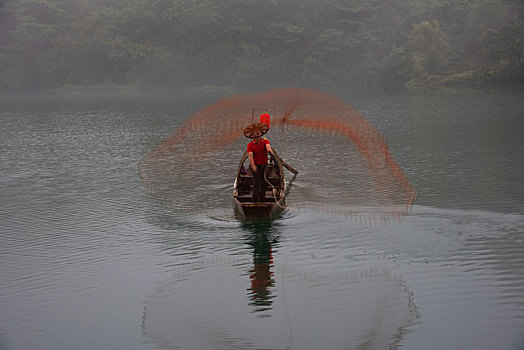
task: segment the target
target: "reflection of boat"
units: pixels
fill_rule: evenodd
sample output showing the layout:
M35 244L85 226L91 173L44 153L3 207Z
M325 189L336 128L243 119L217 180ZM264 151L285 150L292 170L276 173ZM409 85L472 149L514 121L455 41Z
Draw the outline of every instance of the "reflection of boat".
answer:
M274 155L269 155L270 158L266 170L264 178L268 184L264 200L257 202L253 202L253 175L251 170L246 161L248 158L247 150L243 155L239 164L235 181L233 195L237 212L244 218L272 218L282 213L285 208L286 185L284 175L283 162L273 148Z

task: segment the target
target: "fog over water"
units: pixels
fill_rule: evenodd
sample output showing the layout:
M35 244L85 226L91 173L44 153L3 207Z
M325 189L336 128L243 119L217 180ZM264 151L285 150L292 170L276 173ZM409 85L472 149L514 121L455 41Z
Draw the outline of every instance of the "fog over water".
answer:
M240 139L225 149L217 164L196 174L214 208L194 212L174 208L148 191L140 180L137 163L197 110L215 101L211 98L129 99L2 99L0 105L0 188L2 195L0 201L0 349L232 349L321 349L521 349L524 345L524 220L523 183L522 92L367 96L341 95L383 134L396 161L419 192L416 203L402 220L374 220L332 211L329 206L320 211L298 205L309 196L320 198L331 191L342 198L345 190L344 160L335 163L337 142L330 133L290 138L268 136L283 158L300 171L288 198L289 209L279 218L269 223L245 223L235 218L231 195L235 169L229 174L223 170L238 162L246 144ZM315 180L322 157L329 163L331 172ZM324 142L336 144L327 152Z

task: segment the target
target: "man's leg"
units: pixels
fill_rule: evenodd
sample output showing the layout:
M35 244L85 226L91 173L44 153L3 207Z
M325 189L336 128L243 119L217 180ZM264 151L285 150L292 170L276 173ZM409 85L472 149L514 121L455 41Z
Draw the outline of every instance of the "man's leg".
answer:
M259 189L261 184L260 183L259 178L259 174L261 170L257 165L257 172L253 172L253 193L252 198L253 196L253 202L255 202L259 201Z
M267 169L267 164L263 164L265 165L261 166L260 181L260 185L259 190L260 188L259 196L259 200L261 201L265 201L265 197L267 186L267 184L265 180L265 172Z
M265 198L265 187L266 189L264 177L265 165L257 165L257 172L253 174L253 201L256 202L263 201Z

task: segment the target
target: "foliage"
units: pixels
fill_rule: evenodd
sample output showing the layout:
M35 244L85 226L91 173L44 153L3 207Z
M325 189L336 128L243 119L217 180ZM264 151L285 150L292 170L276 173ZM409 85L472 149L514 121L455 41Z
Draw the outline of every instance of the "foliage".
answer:
M412 75L415 79L424 78L429 74L437 74L445 67L448 62L448 57L450 46L445 34L441 31L440 26L438 21L434 20L432 22L424 21L417 24L408 38L408 43L411 54Z
M497 80L502 80L518 83L524 83L524 21L511 20L507 19L497 28L488 30L483 37L483 46L482 50L485 62L484 71L491 77Z
M220 0L6 0L0 7L0 91L15 91L55 89L63 86L134 85L144 89L158 88L180 89L210 86L243 89L252 87L295 86L356 89L391 89L447 81L452 76L461 77L465 71L484 82L523 82L522 58L523 14L521 2L517 0L328 0Z

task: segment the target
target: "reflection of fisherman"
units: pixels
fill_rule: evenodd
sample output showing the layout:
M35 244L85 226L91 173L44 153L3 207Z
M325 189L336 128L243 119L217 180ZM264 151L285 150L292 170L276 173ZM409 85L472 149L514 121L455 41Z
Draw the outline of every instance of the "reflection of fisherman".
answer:
M268 161L268 152L273 153L268 139L261 138L268 130L268 126L263 123L256 123L247 127L244 131L244 136L254 139L248 143L247 150L250 164L253 174L253 202L264 201L267 184L264 177Z
M254 266L249 272L249 276L251 281L251 285L248 289L249 293L250 305L254 307L256 312L266 311L271 309L273 303L274 293L274 287L275 283L272 268L273 268L272 245L277 242L277 239L271 235L272 230L271 223L250 223L244 228L254 231L250 234L248 243L253 249Z
M254 268L250 271L251 287L250 289L252 293L251 299L252 299L254 305L269 307L272 303L271 298L271 292L270 288L274 286L273 275L271 268L273 264L271 253L271 246L266 234L265 242L260 238L254 248Z

